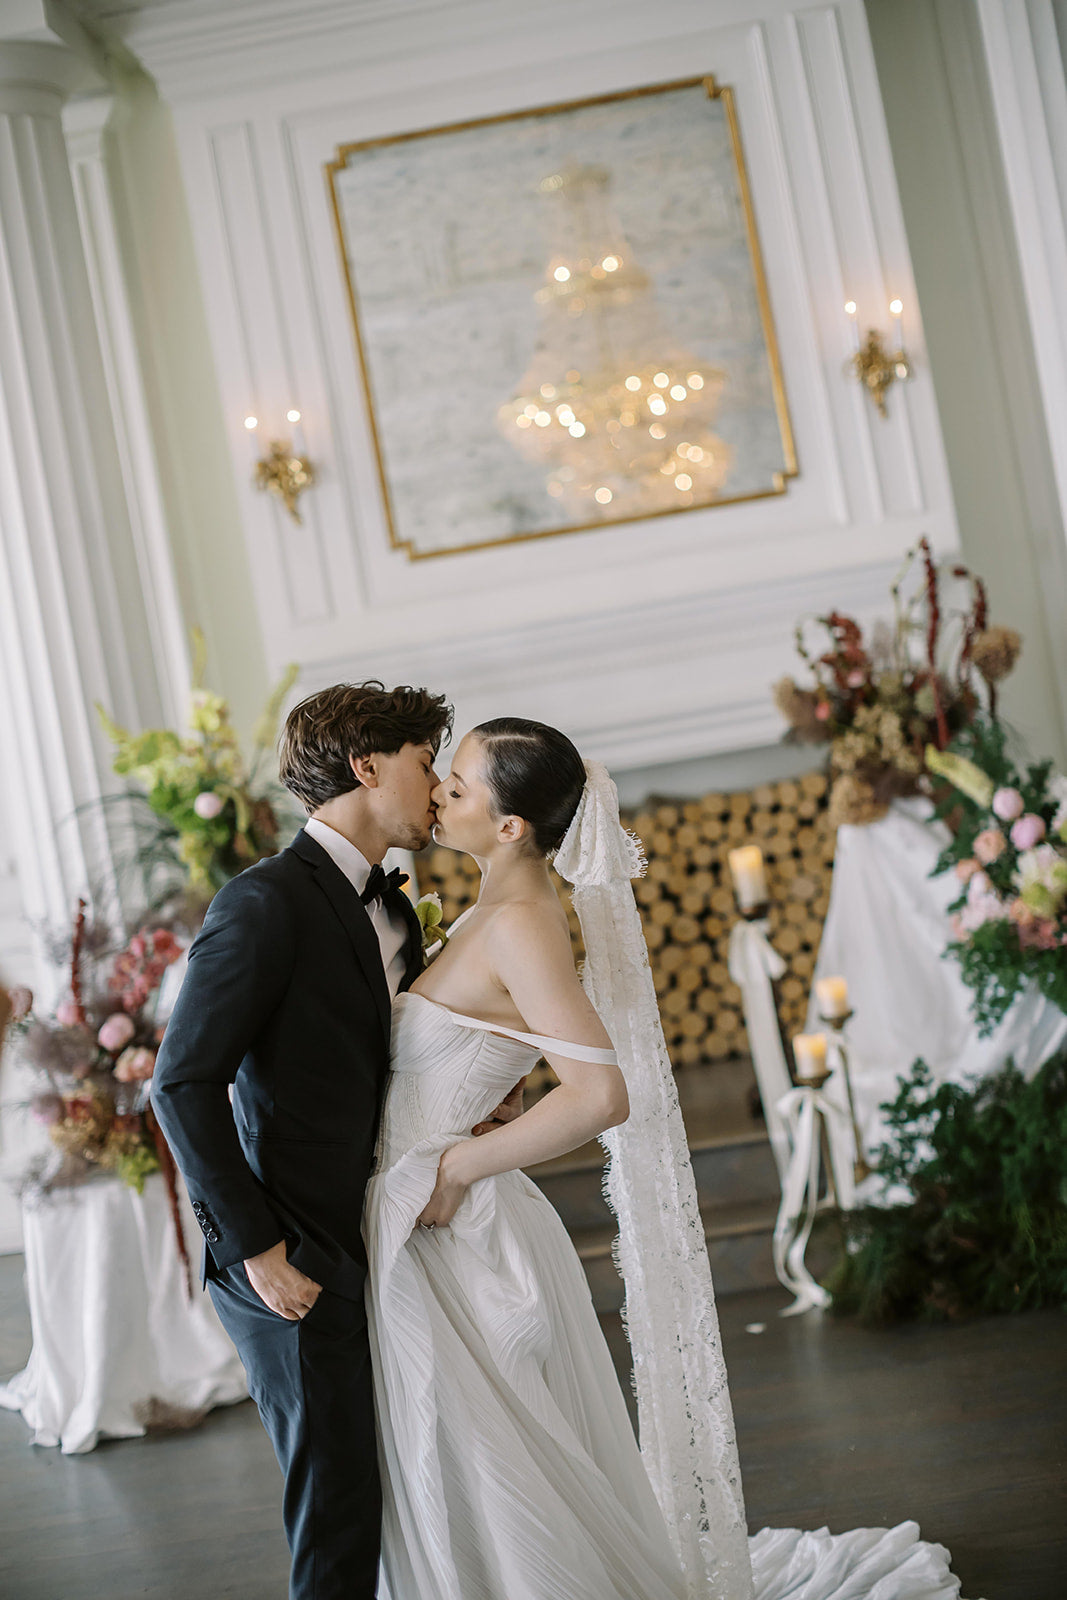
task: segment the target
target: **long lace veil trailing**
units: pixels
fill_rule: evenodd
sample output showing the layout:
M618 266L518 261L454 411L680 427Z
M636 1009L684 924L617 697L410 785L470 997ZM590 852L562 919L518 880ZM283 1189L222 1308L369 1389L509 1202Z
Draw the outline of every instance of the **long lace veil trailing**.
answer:
M630 1119L601 1138L609 1157L604 1189L620 1223L615 1257L625 1285L624 1320L632 1352L642 1456L686 1575L689 1600L751 1600L753 1587L735 1432L703 1226L677 1092L662 1030L648 957L630 880L645 873L641 844L621 827L616 787L601 763L586 763L587 780L579 808L554 860L557 871L572 885L586 952L583 983L613 1041L629 1092Z

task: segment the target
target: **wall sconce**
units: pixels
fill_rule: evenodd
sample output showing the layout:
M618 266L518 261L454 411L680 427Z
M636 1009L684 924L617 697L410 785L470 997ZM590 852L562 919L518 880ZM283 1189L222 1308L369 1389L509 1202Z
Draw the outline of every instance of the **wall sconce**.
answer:
M293 443L274 440L268 444L266 455L256 460L254 482L257 488L268 491L280 499L288 512L298 525L303 523L297 504L300 494L316 482L315 471L304 452L303 430L300 426L301 415L298 409L290 409L287 413L287 420L294 425ZM249 414L244 420L245 429L254 434L258 427L258 418Z
M874 401L880 414L885 419L888 415L886 399L888 390L894 382L907 380L911 375L911 367L903 348L902 337L902 302L896 298L888 306L895 326L891 338L896 348L891 351L887 348L881 333L875 329L869 329L865 343L860 345L856 320L857 306L855 301L849 300L844 307L852 329L853 354L845 365L845 374L859 380Z

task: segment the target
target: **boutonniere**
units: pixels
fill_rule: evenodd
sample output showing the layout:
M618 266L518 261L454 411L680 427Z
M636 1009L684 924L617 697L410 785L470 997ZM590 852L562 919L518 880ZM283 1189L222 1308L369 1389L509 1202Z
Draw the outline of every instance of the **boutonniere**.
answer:
M443 909L440 897L437 893L430 893L421 897L414 906L422 932L422 946L424 955L429 961L432 952L439 953L447 943L448 935L443 924Z

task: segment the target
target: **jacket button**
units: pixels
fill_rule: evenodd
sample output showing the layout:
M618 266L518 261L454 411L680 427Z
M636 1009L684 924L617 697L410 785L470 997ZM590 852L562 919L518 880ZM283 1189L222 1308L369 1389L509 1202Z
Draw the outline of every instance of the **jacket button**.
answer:
M206 1233L206 1237L209 1242L212 1243L218 1242L219 1236L218 1232L213 1229L209 1229Z

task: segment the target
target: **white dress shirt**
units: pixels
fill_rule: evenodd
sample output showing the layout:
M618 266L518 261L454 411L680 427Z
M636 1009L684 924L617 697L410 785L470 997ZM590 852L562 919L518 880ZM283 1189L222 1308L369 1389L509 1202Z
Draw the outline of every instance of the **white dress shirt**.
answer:
M408 928L402 914L386 907L381 899L377 898L365 906L378 939L391 999L395 998L406 969L405 952ZM362 895L371 870L371 864L351 842L331 826L316 818L310 818L305 824L305 832L324 848L358 894Z

